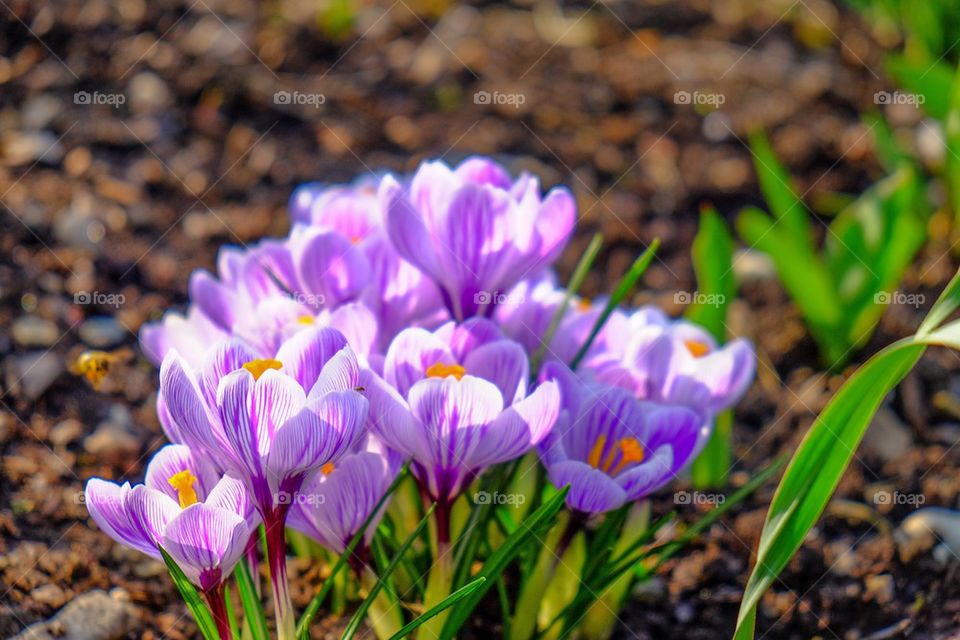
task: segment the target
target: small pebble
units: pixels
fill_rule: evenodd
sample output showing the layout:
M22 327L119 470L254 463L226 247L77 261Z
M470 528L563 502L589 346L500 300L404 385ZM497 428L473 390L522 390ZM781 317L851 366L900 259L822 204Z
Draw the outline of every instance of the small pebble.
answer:
M61 334L56 324L50 321L34 316L27 315L16 319L11 328L11 333L15 343L22 347L48 347L56 343Z
M80 338L90 347L98 349L105 349L118 345L126 339L129 333L116 319L108 316L101 316L88 319L82 323L78 330Z
M32 590L29 595L32 600L37 603L53 609L58 609L66 602L67 596L63 589L53 583L49 583Z

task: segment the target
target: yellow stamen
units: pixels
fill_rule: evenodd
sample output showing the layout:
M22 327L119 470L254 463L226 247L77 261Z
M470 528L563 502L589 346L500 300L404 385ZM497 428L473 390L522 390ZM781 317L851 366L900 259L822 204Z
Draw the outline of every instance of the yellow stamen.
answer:
M363 237L359 236L352 236L350 239L351 243L355 245L360 243L363 239Z
M297 320L298 323L306 325L311 325L315 324L315 317L308 315L302 315Z
M626 465L642 462L646 456L645 450L640 442L634 438L630 437L624 437L617 443L621 453L620 460L614 468L607 472L611 475L617 475Z
M326 476L328 476L335 471L335 466L332 462L328 462L321 467L321 472Z
M587 461L590 466L597 469L600 469L600 462L606 442L606 435L599 435L588 457Z
M684 343L689 352L696 358L699 358L705 356L710 353L710 349L709 345L701 341L695 340L686 340Z
M177 491L180 507L185 508L198 502L198 497L194 485L197 479L190 470L186 469L175 474L169 478L168 483Z
M589 298L581 298L577 304L577 309L582 312L585 312L591 309L592 303Z
M437 378L444 378L453 375L459 382L466 373L466 369L462 366L457 364L446 364L441 362L437 362L426 369L426 377Z
M244 364L243 367L253 375L255 380L258 380L264 372L270 369L278 370L282 367L282 363L280 361L273 359L255 359Z

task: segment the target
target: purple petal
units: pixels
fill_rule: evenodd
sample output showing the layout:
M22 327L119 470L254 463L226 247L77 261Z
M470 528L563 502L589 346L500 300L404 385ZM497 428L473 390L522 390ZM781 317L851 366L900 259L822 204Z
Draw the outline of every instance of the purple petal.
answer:
M466 374L459 382L453 376L442 379L430 378L416 383L409 391L409 402L412 414L419 421L421 448L429 456L413 456L428 475L427 482L434 497L451 497L460 491L464 482L475 469L469 466L475 451L479 448L489 426L503 409L502 394L492 383Z
M528 397L503 411L489 426L476 450L471 454L469 462L471 467L478 468L506 461L518 457L543 440L554 426L560 412L560 396L558 386L555 382L546 382L539 387Z
M170 478L183 471L188 470L197 478L197 483L194 487L199 500L203 501L219 480L220 475L208 455L197 455L188 447L184 445L171 444L163 447L156 453L147 465L144 483L147 487L162 492L175 501L179 500L177 491L169 482Z
M273 490L281 488L285 480L302 476L337 458L353 446L363 434L368 412L368 401L356 391L338 391L311 400L295 415L290 418L276 434L267 459L270 485Z
M169 522L164 533L162 543L164 548L192 582L205 591L214 587L230 575L236 563L243 555L250 535L250 527L240 515L221 508L200 504L196 504L184 510Z
M480 347L472 352L463 363L466 370L469 374L488 380L497 385L503 395L505 404L510 404L521 399L526 395L529 372L529 360L524 350L518 343L508 340L501 340Z
M239 471L256 481L266 477L263 460L270 450L271 442L282 425L304 405L305 393L296 380L275 370L266 370L257 381L252 374L244 369L226 376L221 383L218 395L218 406L221 421L225 427L225 435L240 463Z
M208 505L228 510L241 516L253 524L257 524L257 518L253 502L245 482L225 474L215 485L203 502Z
M456 362L446 343L430 332L419 328L412 328L401 332L394 340L387 351L384 367L384 378L397 389L402 396L406 396L411 386L418 381L424 378L427 368L436 363L455 364Z
M494 322L485 318L471 318L461 323L448 323L436 331L436 335L447 342L452 353L458 362L465 360L474 350L493 342L503 340L504 336L499 326Z
M426 456L425 451L419 446L422 442L421 429L414 419L406 402L395 389L370 370L361 373L361 383L365 390L365 394L369 401L369 416L368 423L370 430L390 447L402 452L407 456Z
M566 501L570 508L585 513L601 513L615 509L623 505L628 499L626 492L608 475L582 462L572 460L551 466L549 470L549 479L558 489L570 484L570 489Z
M576 221L576 203L571 193L566 188L558 187L551 190L544 199L536 216L535 222L541 243L538 265L542 267L554 262L563 250L570 238Z
M303 296L303 301L317 308L335 306L345 301L355 299L361 291L369 274L369 266L362 250L338 233L315 228L307 228L300 236L295 236L294 247L294 255L300 288L294 290Z
M510 175L497 163L489 159L481 157L470 157L462 162L454 171L455 175L462 180L476 184L488 184L508 191L512 185Z
M198 383L191 372L176 352L171 352L165 358L160 371L160 389L171 418L178 428L178 433L186 444L196 449L214 452L222 450L226 441L220 422L209 412Z
M629 500L633 501L650 494L677 478L678 467L672 451L669 446L664 445L653 452L651 456L642 463L628 470L617 476L616 481L626 492Z
M214 406L215 404L220 381L230 373L242 369L244 364L259 357L248 345L239 339L234 338L219 343L207 351L199 375L199 384L206 402L210 406Z
M356 353L366 356L372 352L378 340L378 325L376 315L363 303L349 303L339 307L331 313L329 320L329 326L341 332L348 343Z
M160 545L162 536L168 522L181 511L179 504L164 493L142 485L132 487L127 497L126 504L131 521L146 534L147 538L153 542L153 549L151 553L154 557L160 557L155 547Z
M287 340L277 352L276 359L282 363L284 373L296 380L304 390L312 389L327 362L337 353L347 345L347 340L338 330L328 327L310 327L297 333Z
M242 303L237 294L218 282L213 275L206 271L198 270L191 275L188 287L190 298L211 321L224 330L229 331L234 323L235 319L243 312Z
M409 199L407 191L392 177L387 175L381 183L379 195L385 216L385 225L392 244L402 257L433 277L437 277L439 269L435 246L423 219Z
M150 531L146 530L133 515L128 505L128 498L132 487L127 483L121 485L94 477L88 481L85 488L85 503L90 515L104 533L114 540L126 546L159 559L160 555L156 548L155 540Z
M354 352L349 346L345 346L326 362L316 382L308 394L308 399L313 399L335 391L353 390L360 386L360 367Z

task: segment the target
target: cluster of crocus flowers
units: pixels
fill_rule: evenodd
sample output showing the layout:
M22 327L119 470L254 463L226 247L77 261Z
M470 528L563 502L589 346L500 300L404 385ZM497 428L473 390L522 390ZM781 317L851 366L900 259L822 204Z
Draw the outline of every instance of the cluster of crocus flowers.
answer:
M450 507L486 469L537 450L552 484L570 487L566 502L576 513L599 514L647 496L677 477L701 447L716 413L736 402L753 378L753 353L744 340L722 347L694 324L672 321L655 309L615 310L574 371L570 363L601 316L601 302L575 298L563 317L551 322L566 297L550 268L571 237L576 215L573 195L561 186L543 194L536 178L526 173L513 180L503 167L485 158L471 158L452 168L440 161L426 162L412 175L373 177L347 185L303 185L290 200L292 227L287 238L264 240L251 247L221 249L215 274L200 270L190 280L191 305L184 314L172 311L141 330L143 352L160 367L158 415L172 442L150 462L145 485L132 488L94 479L87 487L91 515L107 534L155 557L163 547L202 591L215 591L245 550L256 556L250 533L263 526L280 638L293 638L294 626L286 581L284 529L289 526L339 554L373 514L368 540L384 511L374 512L405 460L424 497L436 504L438 542L450 543ZM552 323L557 330L547 345L543 340ZM543 361L538 373L531 361L535 353Z

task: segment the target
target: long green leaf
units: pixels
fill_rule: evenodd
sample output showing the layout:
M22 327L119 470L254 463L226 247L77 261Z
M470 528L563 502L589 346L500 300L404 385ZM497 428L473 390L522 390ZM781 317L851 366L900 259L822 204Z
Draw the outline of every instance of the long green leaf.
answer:
M248 565L245 560L241 560L237 565L235 573L244 613L244 618L250 631L252 640L270 640L265 616L261 600L257 593L255 585Z
M567 286L564 297L555 312L539 347L531 358L531 375L535 378L541 362L562 320L566 313L572 298L579 290L598 254L602 245L602 235L598 233L593 236L590 243L578 263Z
M632 291L639 279L650 265L660 245L660 239L655 239L649 246L634 262L628 271L618 284L591 330L590 334L573 359L570 364L571 369L576 369L580 362L584 358L593 342L615 309Z
M326 597L335 584L334 578L347 564L374 518L407 475L408 466L404 465L388 489L371 512L367 519L351 540L345 551L341 554L319 592L312 599L297 625L296 635L301 640L309 640L309 627Z
M759 185L777 223L782 223L786 232L800 248L809 252L814 251L813 238L808 209L791 185L791 179L785 167L781 164L763 132L754 132L749 138Z
M566 487L542 505L520 524L520 528L502 543L492 555L487 559L478 575L489 580L475 590L451 611L441 634L442 640L454 638L490 586L519 552L532 542L539 544L542 537L552 524L556 515L563 506L570 487Z
M735 636L736 640L752 638L757 606L760 599L802 544L807 534L823 512L883 398L907 375L929 345L960 347L960 323L955 322L938 329L930 321L943 322L960 304L960 271L950 282L915 336L898 341L875 355L848 379L822 412L797 449L773 497L761 535L755 564L743 596Z
M411 632L448 608L454 605L468 596L481 587L487 581L486 577L481 576L458 589L442 600L437 605L404 626L388 640L399 640L409 637Z
M400 560L415 540L419 538L433 514L436 505L434 503L426 512L422 520L397 550L391 562L378 578L376 585L371 589L352 617L340 639L343 640L351 640L362 624L368 610L381 590L385 587L392 573L399 565Z
M194 585L189 580L173 559L164 549L160 548L161 554L174 583L192 614L203 637L207 640L220 640L220 635L212 615L206 604Z
M708 207L701 212L699 229L692 246L691 257L697 282L698 298L686 311L685 315L690 320L706 328L719 343L725 342L727 335L726 318L728 305L737 294L732 265L734 246L734 240L724 220L714 208Z

